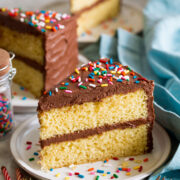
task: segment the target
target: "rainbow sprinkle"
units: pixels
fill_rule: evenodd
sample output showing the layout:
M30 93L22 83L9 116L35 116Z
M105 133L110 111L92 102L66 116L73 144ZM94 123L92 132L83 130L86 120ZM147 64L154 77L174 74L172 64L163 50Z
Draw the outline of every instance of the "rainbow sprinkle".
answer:
M89 168L88 171L93 171L95 169L93 168Z
M72 91L70 90L65 90L66 93L72 93Z
M129 176L132 174L129 172L127 172L126 175Z
M68 88L66 87L59 87L60 90L66 90Z
M99 180L100 176L96 176L96 180Z
M77 176L80 178L84 178L84 175L80 174Z
M112 172L109 171L105 172L105 170L99 169L95 170L95 168L94 167L90 167L86 170L88 171L90 175L96 175L95 178L95 179L100 180L100 178L106 177L112 179L118 179L119 177L118 173L124 172L126 176L131 176L134 170L135 171L141 173L143 170L143 166L141 165L135 166L131 168L132 167L127 167L129 162L133 163L136 162L136 161L140 162L145 163L149 161L149 158L145 158L142 160L136 159L133 157L129 157L131 158L125 158L123 162L121 164L123 165ZM68 176L65 177L67 180L71 178L73 179L73 176L75 176L82 179L86 179L86 177L80 172L68 172ZM27 141L26 144L31 147L32 143L31 141ZM59 173L57 173L52 176L58 177L62 174ZM113 157L115 158L111 158L115 161L120 160L118 157ZM34 161L35 159L36 158L33 157L29 158L29 161ZM109 164L110 163L106 163L109 161L108 159L103 161L105 164ZM69 168L73 168L76 166L73 164L69 166ZM34 155L39 155L38 152L34 152ZM52 168L48 170L50 171L54 171L54 169ZM100 173L102 175L97 175L96 173ZM110 176L108 175L113 174ZM134 162L132 162L133 160ZM132 170L132 173L131 172ZM115 172L117 173L114 173Z
M147 158L146 158L142 161L147 162L150 160Z
M67 175L72 176L73 174L71 172Z
M54 176L59 177L60 175L60 173L58 173Z
M114 174L112 175L116 178L120 177L116 174Z
M37 156L40 154L38 152L34 152L34 155Z
M7 132L11 130L12 126L12 114L10 101L3 95L5 94L0 94L0 137L4 136L8 133Z
M36 159L32 158L29 158L29 161L34 161Z
M141 82L137 80L137 81L134 82L137 83L137 84Z
M82 88L84 89L87 89L87 87L82 85L78 86Z
M98 168L97 173L104 173L104 170L99 170Z
M52 94L51 90L50 92L49 90L49 96L53 95Z
M32 142L31 141L27 141L26 144L31 145L32 145Z
M106 58L102 58L97 61L93 62L90 61L88 64L82 65L78 68L76 68L73 74L69 76L70 77L66 79L66 82L62 82L56 87L48 92L44 92L44 94L51 96L54 94L59 93L65 93L70 94L75 92L77 93L76 89L80 89L80 91L84 91L89 93L92 89L97 90L99 91L99 87L106 88L107 88L108 91L113 85L118 86L132 84L134 83L137 84L141 83L142 81L146 81L146 79L139 75L134 72L130 67L121 65L122 64L115 62L111 57L110 59Z
M65 28L66 27L62 24L60 24L61 19L62 20L69 19L70 17L70 15L66 14L62 14L57 12L48 10L49 11L42 10L32 11L28 11L24 12L19 8L10 9L4 8L0 8L0 12L6 12L10 17L15 18L19 18L20 21L38 29L39 30L44 33L47 31L57 32L55 31L60 30L61 30Z
M32 146L30 145L26 147L26 151L27 150L31 149Z

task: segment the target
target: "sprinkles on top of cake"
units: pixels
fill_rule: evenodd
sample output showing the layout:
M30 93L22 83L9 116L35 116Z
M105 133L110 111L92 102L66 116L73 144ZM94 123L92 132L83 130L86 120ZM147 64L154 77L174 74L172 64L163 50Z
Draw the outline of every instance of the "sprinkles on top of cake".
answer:
M67 19L71 18L69 17L71 16L67 14L63 14L53 11L50 10L46 11L44 10L30 11L23 12L20 8L6 9L8 8L0 8L0 12L5 12L10 16L15 18L18 17L20 21L26 23L31 26L35 27L43 32L45 32L48 30L55 31L66 28L63 26L65 25L60 24L59 21Z
M120 63L115 63L112 58L108 59L109 58L102 58L98 61L93 62L89 62L86 66L85 64L81 65L81 67L75 69L75 72L71 75L69 77L70 83L68 82L62 82L61 85L63 86L57 87L55 88L55 92L58 92L57 88L58 89L62 90L67 93L73 93L73 92L70 87L68 87L71 83L75 84L81 89L86 89L90 87L95 88L99 86L104 87L112 86L115 81L119 83L121 83L125 81L134 83L139 84L142 80L146 81L146 79L141 77L137 77L139 76L133 72L130 67L121 65ZM88 72L87 78L86 76L84 81L82 77L83 72ZM50 97L52 95L52 91L50 89L49 93ZM44 92L45 95L48 92Z

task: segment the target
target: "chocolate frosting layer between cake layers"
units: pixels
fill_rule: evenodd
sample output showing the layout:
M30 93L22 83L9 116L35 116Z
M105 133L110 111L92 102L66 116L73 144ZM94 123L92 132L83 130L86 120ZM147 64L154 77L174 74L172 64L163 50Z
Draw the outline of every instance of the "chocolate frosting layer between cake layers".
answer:
M140 125L147 124L148 126L147 132L148 130L147 139L147 148L148 146L147 152L150 152L152 149L152 133L151 135L152 127L152 123L148 123L147 120L143 119L137 119L137 120L120 123L118 123L110 125L107 124L103 126L94 128L95 129L89 129L76 131L72 133L62 135L58 135L54 137L49 138L45 140L40 140L41 148L43 148L50 145L50 144L63 142L66 141L73 141L82 138L87 138L90 136L101 134L104 132L117 129L135 128L139 126Z
M21 61L30 66L37 70L44 72L44 66L39 64L33 60L28 58L22 57L18 55L17 56L16 54L15 59L19 59L17 60Z

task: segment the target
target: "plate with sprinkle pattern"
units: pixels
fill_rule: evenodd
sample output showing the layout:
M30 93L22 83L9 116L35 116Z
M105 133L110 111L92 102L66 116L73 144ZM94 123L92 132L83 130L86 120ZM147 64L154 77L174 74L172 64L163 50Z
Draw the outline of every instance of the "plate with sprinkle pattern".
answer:
M16 130L13 134L11 138L10 145L11 152L15 160L21 168L31 175L39 179L49 179L53 180L62 179L70 179L77 180L82 178L88 180L92 180L96 179L103 180L111 179L111 177L126 180L139 180L144 178L148 176L165 162L170 152L171 146L170 140L168 135L164 129L160 125L156 123L154 124L153 133L153 140L154 148L152 152L147 154L137 156L117 158L111 159L107 161L100 161L92 163L77 165L72 165L69 167L65 167L56 169L52 169L45 171L43 171L38 163L39 159L39 154L40 148L39 143L39 125L37 117L33 115L33 117L21 124ZM127 167L124 170L123 167Z

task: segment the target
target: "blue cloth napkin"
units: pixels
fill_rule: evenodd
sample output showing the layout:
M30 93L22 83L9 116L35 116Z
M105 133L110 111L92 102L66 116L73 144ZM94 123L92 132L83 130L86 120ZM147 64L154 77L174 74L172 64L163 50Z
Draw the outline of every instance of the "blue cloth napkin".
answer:
M172 150L170 158L168 162L152 175L150 176L149 180L154 180L159 176L174 180L180 180L180 107L180 1L176 0L150 0L144 10L144 34L143 38L134 35L122 29L118 29L116 35L113 37L106 35L102 35L99 42L85 49L83 53L92 60L98 58L98 56L103 57L111 57L125 65L127 65L144 76L155 81L154 102L156 117L160 124L168 130L172 138Z

